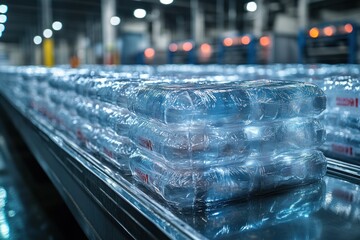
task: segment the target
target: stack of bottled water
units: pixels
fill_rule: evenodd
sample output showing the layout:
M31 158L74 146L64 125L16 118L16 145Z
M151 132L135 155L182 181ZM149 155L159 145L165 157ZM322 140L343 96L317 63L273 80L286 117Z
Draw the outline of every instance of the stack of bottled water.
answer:
M284 187L306 183L319 179L326 173L326 162L324 156L314 148L322 144L325 138L325 130L316 117L326 108L326 99L323 91L315 85L299 82L257 80L232 83L191 84L146 84L138 87L136 93L129 99L128 108L138 116L138 125L130 128L130 138L138 147L137 152L133 154L130 163L132 173L148 187L171 203L179 207L246 197Z
M294 79L306 82L311 82L319 86L327 94L327 108L320 117L324 123L327 133L327 137L325 143L319 148L324 152L326 156L356 164L359 164L360 154L360 116L358 112L359 104L359 97L358 93L360 89L360 65L348 64L331 65L322 64L318 65L271 65L262 70L256 72L266 72L268 77L274 79ZM272 68L272 71L267 70Z
M315 148L322 144L325 138L325 129L316 117L326 108L326 100L323 90L310 83L283 80L292 74L303 80L307 75L308 68L295 65L253 66L210 65L206 66L181 66L167 65L158 67L140 66L120 66L116 67L86 66L81 69L29 67L0 68L0 91L26 115L44 124L69 141L126 173L132 173L134 177L170 203L180 207L186 207L246 197L296 185L309 183L322 178L326 170L325 157ZM252 80L260 78L281 80Z
M328 97L328 104L327 109L321 116L324 121L328 133L326 143L320 148L329 156L337 159L341 159L359 164L357 163L360 158L360 115L358 111L359 107L359 100L360 82L358 76L334 76L326 78L323 82L322 86Z

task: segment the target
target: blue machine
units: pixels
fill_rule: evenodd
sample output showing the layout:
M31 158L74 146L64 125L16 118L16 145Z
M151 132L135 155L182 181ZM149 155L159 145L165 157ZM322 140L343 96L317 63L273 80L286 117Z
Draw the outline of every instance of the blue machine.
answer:
M256 64L256 50L257 40L254 36L250 34L245 35L236 36L230 37L226 37L219 40L218 47L219 51L218 56L218 64Z
M357 63L357 57L358 25L353 22L347 21L345 22L332 22L313 25L304 31L300 31L298 40L299 56L299 63Z
M178 42L174 42L169 45L168 52L168 61L166 61L170 64L195 64L196 62L196 49L194 41L190 40L186 41Z

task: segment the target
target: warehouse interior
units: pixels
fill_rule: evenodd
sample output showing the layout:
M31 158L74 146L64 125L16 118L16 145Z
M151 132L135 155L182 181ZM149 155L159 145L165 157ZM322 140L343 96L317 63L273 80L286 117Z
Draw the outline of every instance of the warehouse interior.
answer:
M348 0L2 0L0 7L0 239L343 239L360 239L360 117L359 112L360 74L360 1Z
M71 57L76 56L81 64L100 64L104 63L127 64L139 64L143 63L160 64L175 62L184 63L227 63L226 59L219 59L220 52L224 51L218 44L227 39L226 45L233 42L227 38L248 35L257 42L249 55L256 56L247 56L239 50L237 58L232 63L272 63L325 62L340 63L347 60L341 55L348 44L337 40L340 30L332 32L330 27L353 22L356 26L359 13L360 5L358 1L345 0L341 1L334 0L326 1L315 0L302 1L294 0L288 1L266 0L253 2L232 0L196 1L181 0L160 2L155 0L131 1L103 1L93 0L61 1L16 0L2 2L8 7L3 23L1 38L2 60L3 64L20 65L36 65L43 64L42 46L45 39L44 30L50 29L53 42L53 59L51 64L69 64ZM330 59L321 59L326 52L323 48L307 50L311 56L299 56L301 45L299 35L302 30L306 36L312 26L329 27L331 38L338 42L330 51L336 56L326 56ZM191 49L197 52L193 59L170 59L168 52L188 41L195 46ZM136 17L133 12L139 8L141 16ZM105 52L111 55L104 59ZM352 61L359 60L357 55ZM148 57L144 56L146 48ZM281 51L285 47L287 52Z

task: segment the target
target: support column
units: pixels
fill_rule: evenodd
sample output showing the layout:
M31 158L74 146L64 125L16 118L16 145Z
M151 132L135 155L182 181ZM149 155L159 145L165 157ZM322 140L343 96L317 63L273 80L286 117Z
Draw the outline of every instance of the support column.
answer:
M228 26L229 30L235 30L236 28L237 11L236 10L236 0L229 0L228 18L229 21Z
M48 67L50 67L54 65L54 43L52 38L44 38L43 45L43 64ZM47 29L51 29L52 19L52 8L51 6L52 0L43 0L41 1L42 11L42 30Z
M217 8L216 19L217 17L216 23L217 33L218 35L222 32L224 31L224 0L217 0Z
M160 10L157 8L155 8L152 12L153 19L151 25L152 23L152 31L151 44L156 50L159 46L159 41L161 37L161 31L163 27L162 24L162 19Z
M191 21L192 39L196 42L194 43L199 43L203 41L205 32L204 33L205 24L204 17L204 13L200 5L198 0L191 0Z
M101 3L102 26L103 49L103 63L106 64L116 64L118 63L118 59L116 45L116 27L111 25L110 22L111 17L116 15L116 0L102 0Z
M299 0L298 3L298 21L299 27L302 31L303 30L308 26L308 0Z
M257 9L255 13L254 28L254 35L258 37L261 35L264 29L264 23L266 19L266 15L265 11L266 11L264 7L264 0L261 0L257 1Z

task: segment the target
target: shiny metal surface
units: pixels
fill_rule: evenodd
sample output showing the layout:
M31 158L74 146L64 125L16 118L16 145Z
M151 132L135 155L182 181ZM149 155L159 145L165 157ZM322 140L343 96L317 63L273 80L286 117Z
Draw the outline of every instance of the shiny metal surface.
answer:
M19 129L43 168L60 192L89 238L98 239L116 239L120 236L132 238L165 238L180 239L229 238L236 239L240 238L249 239L360 239L360 180L348 181L330 175L320 182L276 194L254 198L247 201L233 202L210 209L200 207L196 209L181 211L174 209L139 185L129 176L124 175L109 164L99 161L95 156L91 156L70 142L63 136L35 119L29 119L21 115L2 98L1 103Z

